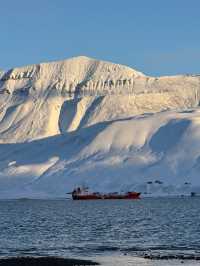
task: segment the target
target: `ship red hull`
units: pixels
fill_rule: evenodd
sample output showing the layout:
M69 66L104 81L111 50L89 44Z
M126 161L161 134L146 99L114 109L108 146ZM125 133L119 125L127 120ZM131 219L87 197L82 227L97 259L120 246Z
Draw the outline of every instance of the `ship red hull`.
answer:
M126 194L90 194L80 195L82 194L76 195L72 195L73 200L107 200L124 199L140 199L140 193L136 192L130 192Z
M73 200L95 200L102 199L102 197L100 196L94 195L90 194L92 195L72 195Z

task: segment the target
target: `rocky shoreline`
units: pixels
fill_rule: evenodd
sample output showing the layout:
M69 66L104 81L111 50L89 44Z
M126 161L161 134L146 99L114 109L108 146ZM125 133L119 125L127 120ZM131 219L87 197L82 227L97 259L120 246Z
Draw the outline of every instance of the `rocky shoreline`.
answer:
M89 260L74 259L68 258L48 257L12 257L10 258L6 258L0 259L0 266L83 266L98 265L100 264Z

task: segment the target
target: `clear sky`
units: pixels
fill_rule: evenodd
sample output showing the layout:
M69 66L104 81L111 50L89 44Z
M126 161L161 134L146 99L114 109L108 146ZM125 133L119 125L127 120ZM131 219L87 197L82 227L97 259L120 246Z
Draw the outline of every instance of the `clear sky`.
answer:
M19 66L47 61L58 60L80 55L84 55L100 59L128 65L150 75L158 75L184 73L200 73L200 0L25 0L12 0L8 1L0 0L0 68L7 69L15 66Z

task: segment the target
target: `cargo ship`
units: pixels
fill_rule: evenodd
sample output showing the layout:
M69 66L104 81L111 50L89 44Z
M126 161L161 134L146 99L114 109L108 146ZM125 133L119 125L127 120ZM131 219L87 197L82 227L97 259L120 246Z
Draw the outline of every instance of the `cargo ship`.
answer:
M126 199L140 199L140 195L141 193L133 191L127 192L117 193L119 192L108 193L90 192L89 192L88 188L81 188L79 187L75 189L74 188L73 192L67 193L72 195L72 199L75 200L103 200Z

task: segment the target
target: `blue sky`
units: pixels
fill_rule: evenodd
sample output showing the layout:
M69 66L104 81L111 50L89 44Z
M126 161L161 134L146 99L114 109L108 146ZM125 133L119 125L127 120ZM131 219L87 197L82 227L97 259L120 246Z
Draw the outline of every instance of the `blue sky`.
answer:
M35 0L31 1L20 0L6 1L0 0L0 26L1 30L0 45L0 68L7 69L15 66L19 66L47 61L58 60L80 55L84 55L100 59L128 65L150 75L178 74L179 73L200 73L200 0L194 0L92 0Z

